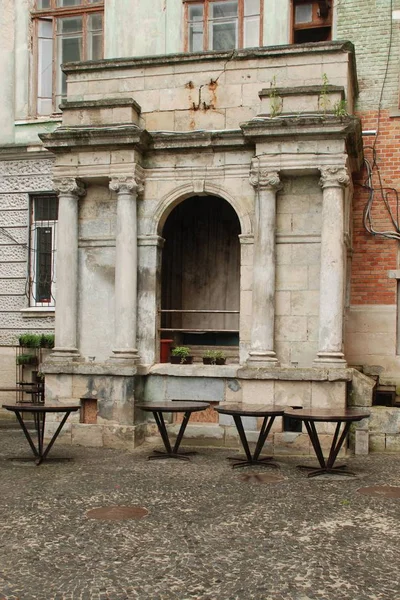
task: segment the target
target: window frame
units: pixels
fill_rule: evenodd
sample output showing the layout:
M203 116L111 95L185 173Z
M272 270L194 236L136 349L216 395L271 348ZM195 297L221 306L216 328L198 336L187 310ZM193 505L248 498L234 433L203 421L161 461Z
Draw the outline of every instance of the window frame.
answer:
M70 17L82 17L82 52L83 60L87 60L88 17L94 13L101 13L103 20L102 51L102 56L104 56L104 12L105 0L101 0L98 2L90 2L90 0L81 0L79 5L63 7L57 7L57 0L50 0L50 7L43 9L37 9L38 0L34 0L34 7L30 14L32 25L33 38L32 40L33 62L32 85L32 113L37 117L57 115L61 112L56 105L57 96L61 95L57 93L58 77L58 66L57 56L58 52L57 43L57 20L61 18ZM39 26L40 20L52 19L52 38L53 42L52 53L52 112L47 114L38 113L38 105L39 77L38 73L39 59Z
M189 6L196 4L203 4L203 51L211 52L215 50L209 49L209 24L210 4L217 2L228 2L231 0L183 0L184 8L184 52L196 52L189 49ZM244 33L244 0L237 0L238 4L238 13L237 18L238 34L237 38L238 44L236 49L243 49ZM258 46L262 46L263 42L263 27L264 5L264 0L260 0L260 18Z
M55 308L56 290L56 266L57 244L58 216L58 194L50 193L37 193L29 195L29 238L28 261L28 287L29 307L42 309L45 308ZM50 227L52 231L51 266L50 299L48 302L35 300L36 292L35 287L38 283L35 279L35 273L37 269L37 256L38 238L37 234L38 228ZM45 198L57 203L57 219L45 220L35 220L35 206L36 200Z
M319 0L291 0L290 21L290 44L295 44L295 35L296 31L313 30L326 28L330 27L330 31L328 39L332 39L333 14L334 8L334 0L329 0L329 16L325 19L318 16L317 12L319 8ZM296 25L295 18L295 14L296 6L302 4L312 4L312 21Z

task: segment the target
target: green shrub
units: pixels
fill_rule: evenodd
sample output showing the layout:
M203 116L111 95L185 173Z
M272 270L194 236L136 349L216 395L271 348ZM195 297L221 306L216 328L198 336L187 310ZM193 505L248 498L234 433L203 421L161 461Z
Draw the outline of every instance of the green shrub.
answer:
M24 347L31 348L39 348L41 345L41 334L36 334L26 333L19 336L19 345Z

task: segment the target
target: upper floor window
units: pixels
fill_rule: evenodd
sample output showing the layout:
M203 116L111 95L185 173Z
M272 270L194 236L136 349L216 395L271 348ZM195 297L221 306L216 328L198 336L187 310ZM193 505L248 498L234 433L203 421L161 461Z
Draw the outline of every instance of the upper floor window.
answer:
M35 106L37 115L48 115L57 111L62 97L66 95L66 76L61 70L61 64L73 61L102 59L103 55L103 22L104 0L36 0L35 9L32 14L34 29L35 74L34 86L35 90Z
M263 0L190 0L185 3L186 32L185 49L191 52L198 52L208 50L224 51L232 49L258 46L262 44L261 17Z
M331 39L332 17L332 8L333 0L292 0L292 21L293 25L292 38L293 43L301 43L326 41Z

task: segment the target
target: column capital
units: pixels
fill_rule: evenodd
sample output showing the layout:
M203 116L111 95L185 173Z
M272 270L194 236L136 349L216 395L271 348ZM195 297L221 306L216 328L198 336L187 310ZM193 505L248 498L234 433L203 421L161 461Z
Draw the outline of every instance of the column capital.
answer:
M278 171L275 171L259 166L256 161L252 161L251 169L249 178L251 185L259 189L265 189L273 191L277 191L283 188L280 179Z
M114 176L110 178L109 188L114 191L118 194L139 194L143 192L144 188L143 182L141 178L132 176Z
M348 186L350 183L350 177L348 171L346 167L330 166L325 167L320 167L319 169L321 173L320 185L323 189L331 187L339 187L343 188Z
M82 197L86 194L86 190L84 184L79 180L72 177L66 177L62 178L55 178L53 181L54 190L59 194L69 194L74 195L78 197Z

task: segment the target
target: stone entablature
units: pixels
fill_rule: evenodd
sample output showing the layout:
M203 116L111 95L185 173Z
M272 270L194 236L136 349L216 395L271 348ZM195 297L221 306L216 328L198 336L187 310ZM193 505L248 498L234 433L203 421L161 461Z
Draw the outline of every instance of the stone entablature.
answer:
M324 90L323 75L331 85L343 87L348 114L353 113L354 99L357 94L354 48L349 42L322 42L317 44L271 47L225 52L213 52L182 54L126 59L114 59L69 65L65 67L68 78L68 102L103 100L104 96L115 99L132 98L141 106L140 126L149 131L229 130L238 128L240 123L245 122L262 113L259 92L274 83L276 87L320 86Z

